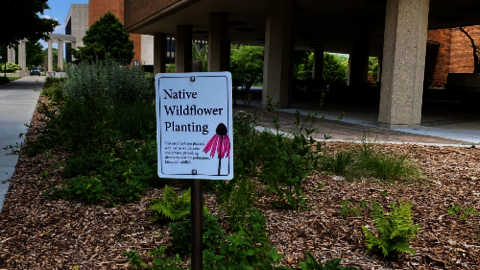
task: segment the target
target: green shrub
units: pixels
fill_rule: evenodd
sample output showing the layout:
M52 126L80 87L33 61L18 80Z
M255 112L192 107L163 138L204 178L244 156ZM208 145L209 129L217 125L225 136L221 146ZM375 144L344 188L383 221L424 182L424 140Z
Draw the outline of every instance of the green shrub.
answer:
M158 248L157 248L150 252L147 253L155 258L153 260L154 265L153 269L156 270L168 270L181 269L176 267L183 263L178 254L176 254L176 256L172 258L166 258L165 251L167 248L167 246L162 246Z
M410 201L403 204L400 199L397 206L396 202L391 204L392 212L386 213L381 205L374 199L372 199L372 214L378 234L377 236L364 226L362 226L366 241L367 246L369 251L381 252L385 257L392 253L403 253L407 252L414 255L414 251L409 244L418 233L419 231L420 225L413 225L411 209L410 208Z
M143 267L147 266L142 260L140 256L137 251L125 251L122 253L126 258L127 256L128 261L132 264L132 268L135 269L143 268Z
M327 153L322 157L322 169L332 173L343 175L348 179L358 179L364 177L372 177L389 182L393 180L404 180L408 181L415 177L422 178L421 170L410 161L407 154L401 155L396 155L375 149L373 145L365 142L353 150L347 150L340 152L335 155L331 155Z
M18 65L12 62L7 62L6 67L6 71L9 72L13 72L17 70L22 70L22 68ZM5 65L4 63L0 65L0 70L1 72L5 72Z
M169 234L172 239L172 244L174 244L176 251L182 254L190 254L192 249L191 244L191 220L187 218L187 220L179 222L173 222L169 223L170 228L170 232ZM209 249L214 248L220 246L221 242L224 238L225 231L217 224L218 218L217 216L208 216L204 214L203 219L203 249Z
M156 110L154 102L146 103L141 102L133 104L130 105L126 105L122 107L116 107L113 111L111 120L111 125L115 130L119 130L121 134L123 134L128 138L143 139L152 134L156 133Z
M345 218L349 216L360 216L362 213L362 209L366 208L368 206L366 202L362 200L359 204L351 204L351 202L347 200L345 200L341 202L342 207L340 211L340 214Z
M191 212L188 207L190 204L190 195L191 193L189 189L179 196L177 194L174 190L166 185L164 189L162 199L154 199L151 201L149 209L154 210L160 214L155 217L151 220L153 221L161 219L169 219L175 221L183 218Z
M118 144L107 152L103 150L95 152L85 151L76 157L66 161L65 174L69 177L77 177L63 181L62 187L49 189L43 194L53 199L64 198L85 201L89 203L97 203L103 199L113 203L134 201L138 199L146 187L160 181L157 175L157 170L156 141L151 141L147 143L140 143L132 141L126 141L121 144ZM91 187L88 186L89 184L101 187L98 191L95 196L89 195ZM85 194L85 196L78 196L75 194Z
M307 250L306 255L306 261L302 262L299 263L302 270L359 270L358 268L354 267L344 267L340 266L340 263L342 259L334 259L327 261L324 266L321 262L317 262L316 258L309 252Z
M293 209L297 209L304 206L306 197L302 195L302 190L301 183L309 174L312 171L318 167L320 157L319 153L322 149L322 145L314 140L312 135L319 130L313 126L317 120L318 112L312 114L310 113L302 119L298 110L296 113L295 132L292 138L288 138L279 132L278 103L273 104L270 97L267 101L267 110L274 114L273 120L276 132L275 134L264 132L260 137L265 144L264 151L262 177L268 185L269 190L277 194L281 198L281 203L275 204L280 207L282 203Z
M166 73L175 73L175 64L169 64L166 68Z
M323 161L323 168L336 174L346 175L347 171L347 167L352 163L353 159L353 153L344 151L340 152L335 155L325 155Z
M473 208L468 207L463 210L461 206L460 205L456 205L448 208L448 212L449 214L454 216L458 214L460 214L460 216L459 218L464 221L468 221L469 218L474 216L478 215L478 211Z

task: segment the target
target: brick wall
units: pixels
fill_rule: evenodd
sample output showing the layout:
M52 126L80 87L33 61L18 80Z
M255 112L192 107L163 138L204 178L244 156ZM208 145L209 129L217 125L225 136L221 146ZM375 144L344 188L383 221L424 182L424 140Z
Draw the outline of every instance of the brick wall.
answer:
M121 22L124 23L124 0L89 0L89 27L108 11L112 13L117 17L118 17ZM134 59L137 59L140 64L141 58L141 35L137 34L130 34L130 40L133 40L134 44L134 53L135 51Z
M470 40L461 31L454 29L442 29L440 30L432 30L428 31L428 40L439 42L440 44L434 75L433 82L446 82L446 80L448 73L469 73L473 72L473 51ZM466 28L476 43L476 45L480 45L480 26L471 26Z
M176 3L182 1L187 1L185 0L125 0L125 8L126 12L125 17L125 26L127 29L147 18Z

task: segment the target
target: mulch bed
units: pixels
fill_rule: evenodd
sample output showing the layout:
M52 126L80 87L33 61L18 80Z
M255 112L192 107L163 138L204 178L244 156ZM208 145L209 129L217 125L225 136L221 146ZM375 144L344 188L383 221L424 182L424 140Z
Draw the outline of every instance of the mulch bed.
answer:
M476 148L463 148L408 145L387 145L381 146L395 153L409 152L412 159L423 168L428 180L420 184L392 183L388 185L369 180L350 182L340 177L321 174L311 175L304 183L304 190L308 198L307 202L312 209L308 211L295 211L276 209L271 206L274 196L260 190L255 205L266 217L272 244L286 256L283 260L284 265L298 267L298 262L304 260L306 250L310 251L319 259L343 258L342 264L367 269L480 269L480 218L476 216L463 221L457 216L449 215L447 209L453 205L480 209L480 150ZM0 218L0 269L70 269L78 265L80 269L129 269L130 265L122 254L126 249L138 250L147 262L152 259L145 253L160 245L169 244L168 225L149 221L155 214L148 208L150 200L161 196L161 189L148 188L138 203L121 205L116 208L62 200L54 201L39 196L47 187L59 183L62 178L62 161L70 155L57 148L32 158L20 156ZM411 244L417 255L403 255L389 260L374 254L367 254L361 225L373 226L369 213L364 213L359 217L344 217L340 215L341 201L345 199L357 204L362 200L369 202L373 196L385 207L399 198L413 202L414 223L422 225L422 230ZM215 214L219 214L214 194L206 194L206 204ZM353 146L347 143L324 143L331 151ZM36 112L32 124L39 125ZM325 185L322 189L316 189L320 182ZM388 196L380 195L386 189Z

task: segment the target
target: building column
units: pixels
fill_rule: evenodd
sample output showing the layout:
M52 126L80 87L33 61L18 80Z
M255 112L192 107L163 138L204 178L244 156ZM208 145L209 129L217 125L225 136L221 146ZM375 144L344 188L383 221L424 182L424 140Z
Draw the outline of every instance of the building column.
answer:
M58 40L58 62L57 64L60 70L63 71L64 69L63 63L64 47L64 41L62 40Z
M21 40L19 44L19 57L18 62L19 60L19 65L22 71L24 71L26 68L26 43L25 45L26 40Z
M226 47L225 52L225 56L224 58L226 69L224 70L229 71L230 71L230 65L231 47L231 40L226 40L225 47Z
M265 46L264 69L264 73L262 97L262 105L266 107L267 97L271 97L273 102L278 102L281 108L287 107L289 103L289 92L292 69L293 41L292 43L293 33L293 24L295 8L295 0L267 0L267 14L266 27Z
M13 47L11 48L7 47L7 62L15 63L15 53L16 55L15 48Z
M77 42L76 41L72 41L70 44L72 45L70 45L72 49L76 49L77 45ZM73 54L71 54L71 60L72 62L75 61L75 56L74 58Z
M381 82L382 74L383 59L383 55L380 55L378 58L377 76L377 82Z
M154 74L161 73L165 73L166 71L166 60L167 54L166 56L167 48L167 38L166 34L162 33L155 33L154 36Z
M421 113L426 50L429 4L429 0L388 0L386 8L386 16L384 40L381 95L378 121L381 126L393 128L398 127L413 126L421 124Z
M226 71L227 69L225 57L227 48L226 49L226 45L228 38L228 15L223 13L211 13L209 16L209 22L208 53L208 72L219 71Z
M48 40L48 57L47 55L48 59L48 72L53 72L53 60L52 49L52 45L53 41L52 40Z
M314 50L313 67L313 72L312 76L313 80L323 80L323 71L324 53L324 49L316 49Z
M355 39L355 43L354 52L350 54L350 64L349 84L352 85L360 84L368 82L369 58L370 36L357 36Z
M184 25L178 25L176 27L175 50L175 71L178 73L190 72L191 68L190 69L192 58L192 26Z

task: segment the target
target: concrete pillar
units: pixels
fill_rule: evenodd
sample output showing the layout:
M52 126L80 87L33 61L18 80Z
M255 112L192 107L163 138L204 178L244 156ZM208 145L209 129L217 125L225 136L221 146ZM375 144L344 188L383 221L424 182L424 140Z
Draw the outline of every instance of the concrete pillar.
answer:
M312 76L313 80L323 80L323 70L324 54L324 50L322 49L316 49L314 50L313 67L313 72Z
M60 70L63 71L64 67L63 65L64 47L64 41L62 40L58 40L58 62L57 64Z
M377 76L377 82L381 82L382 74L383 59L383 55L380 55L378 58Z
M76 41L72 41L71 43L71 47L72 49L76 49L77 47L77 43ZM71 58L72 62L75 61L75 58L72 53Z
M293 23L295 8L295 0L267 0L267 14L266 27L265 46L264 69L264 73L262 97L262 105L266 106L267 96L271 97L273 102L279 102L280 107L287 108L289 101L289 92L292 69L293 41L292 43L293 31Z
M388 0L386 8L386 17L384 38L383 61L383 69L381 95L379 113L379 125L386 127L392 127L413 126L421 124L421 114L424 72L426 51L429 4L429 0Z
M19 60L18 58L19 64L17 65L19 65L22 70L22 71L26 70L26 40L21 40L19 44Z
M16 52L14 47L12 48L8 48L7 46L7 62L15 63L15 56Z
M53 41L51 40L46 41L48 42L48 61L47 59L48 63L48 72L53 72L53 60L52 49L52 45Z
M190 72L190 68L192 59L192 26L184 25L176 25L175 52L175 70L177 73Z
M211 13L209 16L209 22L208 53L208 72L219 71L227 71L226 53L227 47L226 45L228 41L227 33L228 35L228 15L223 13Z
M347 85L350 85L350 77L351 73L352 59L353 53L350 53L349 55L348 62L347 77Z
M354 85L358 84L367 83L368 81L369 62L369 58L370 36L357 36L355 40L355 49L354 53L350 54L350 58L349 60L351 64L350 67L349 81L350 85Z
M162 33L155 33L154 36L154 74L161 73L165 73L166 71L166 60L167 54L166 56L167 48L167 38L166 34Z
M226 69L224 70L229 71L230 71L230 63L231 47L231 40L226 40L226 44L225 45L226 47L224 60L225 60Z

